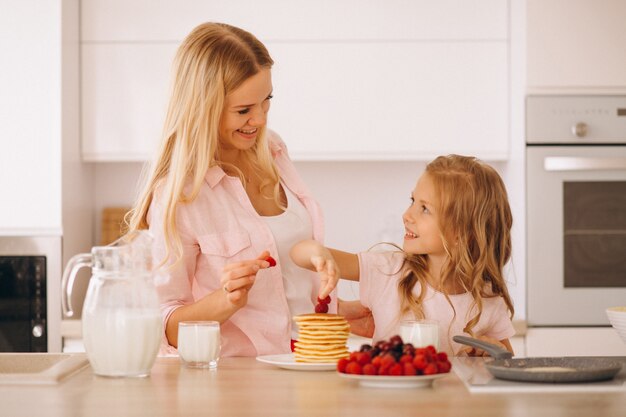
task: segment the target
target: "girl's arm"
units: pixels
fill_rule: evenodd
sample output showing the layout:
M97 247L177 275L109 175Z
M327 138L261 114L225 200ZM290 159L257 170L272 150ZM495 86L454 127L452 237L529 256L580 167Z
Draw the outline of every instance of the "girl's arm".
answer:
M359 281L359 262L356 254L341 251L325 247L315 240L306 240L300 242L293 246L290 252L290 256L296 265L319 273L321 280L320 298L325 298L336 286L339 278L355 281Z

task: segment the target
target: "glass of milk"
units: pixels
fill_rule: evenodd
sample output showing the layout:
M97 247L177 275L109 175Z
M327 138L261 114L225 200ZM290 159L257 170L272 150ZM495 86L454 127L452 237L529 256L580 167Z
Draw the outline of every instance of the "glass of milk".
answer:
M220 353L220 326L218 321L180 321L178 329L178 352L183 363L190 368L205 368L216 369Z
M425 347L430 345L434 346L438 351L439 347L439 329L438 322L434 320L422 319L420 320L405 320L400 323L400 335L404 343L411 343L415 348Z

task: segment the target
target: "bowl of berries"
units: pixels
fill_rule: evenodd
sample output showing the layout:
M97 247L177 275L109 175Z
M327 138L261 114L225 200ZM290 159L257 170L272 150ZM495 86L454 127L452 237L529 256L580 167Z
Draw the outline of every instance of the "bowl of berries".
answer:
M451 364L445 352L439 352L432 346L416 348L410 343L404 343L400 336L396 335L387 340L381 340L373 345L365 344L357 351L351 352L349 357L340 359L337 364L337 370L340 377L357 381L361 386L387 388L403 388L430 387L436 379L446 376L451 371Z

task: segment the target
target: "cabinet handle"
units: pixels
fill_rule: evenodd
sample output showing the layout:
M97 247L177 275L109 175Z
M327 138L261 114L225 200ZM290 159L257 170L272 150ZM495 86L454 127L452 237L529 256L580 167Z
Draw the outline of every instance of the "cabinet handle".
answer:
M544 160L544 169L547 171L577 171L600 170L626 170L626 158L621 158L617 157L611 158L575 157L546 157Z

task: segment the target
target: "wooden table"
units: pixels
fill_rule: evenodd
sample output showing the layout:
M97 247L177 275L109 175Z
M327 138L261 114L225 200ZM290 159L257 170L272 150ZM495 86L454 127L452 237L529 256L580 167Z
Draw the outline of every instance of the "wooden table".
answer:
M57 385L47 386L0 386L0 416L14 417L131 416L273 416L360 416L418 416L538 416L598 416L626 416L626 392L582 394L470 394L455 373L435 381L433 387L405 389L365 388L339 377L333 372L306 372L285 370L257 362L254 358L223 358L217 371L188 369L181 366L178 358L158 358L149 378L106 378L95 376L88 367Z

